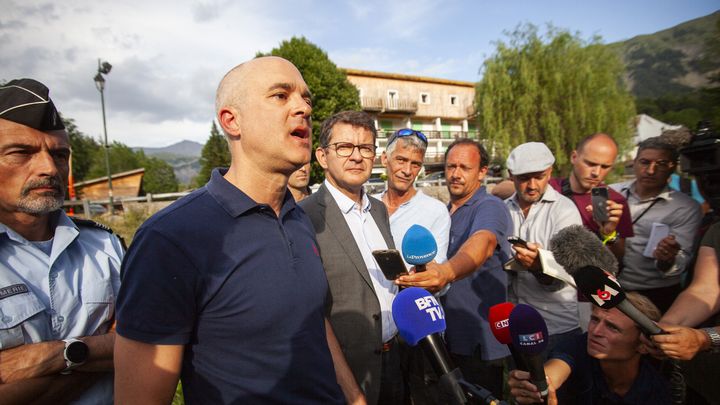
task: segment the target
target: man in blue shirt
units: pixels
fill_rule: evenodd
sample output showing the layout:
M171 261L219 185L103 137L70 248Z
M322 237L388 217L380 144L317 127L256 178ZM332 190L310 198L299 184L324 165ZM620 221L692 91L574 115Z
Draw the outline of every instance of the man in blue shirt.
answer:
M215 170L208 184L155 215L140 228L124 263L123 287L118 298L118 337L116 341L116 401L121 404L170 403L181 376L186 403L232 404L237 403L314 404L364 403L364 399L352 377L324 313L328 288L309 218L296 206L287 186L288 176L310 160L312 96L298 69L284 58L264 57L241 64L227 73L220 83L216 98L217 118L229 142L232 159L230 169Z
M452 286L443 298L447 326L446 337L451 356L469 382L480 385L491 391L498 398L502 397L504 360L509 354L508 348L497 341L492 334L487 319L489 307L507 300L507 278L501 265L510 258L510 249L507 239L512 230L512 222L505 204L498 198L488 194L482 182L487 173L489 157L484 147L476 141L469 139L459 139L448 147L445 157L445 174L450 195L449 211L451 215L451 226L448 253L449 260L443 264L429 263L426 267L426 271L400 277L396 282L401 285L422 287L432 291L439 291L452 281Z
M62 210L69 167L70 147L68 135L45 86L33 79L19 79L0 87L0 402L7 404L46 403L112 404L112 356L114 312L114 300L119 287L119 271L123 253L121 241L108 230L91 221L69 218Z

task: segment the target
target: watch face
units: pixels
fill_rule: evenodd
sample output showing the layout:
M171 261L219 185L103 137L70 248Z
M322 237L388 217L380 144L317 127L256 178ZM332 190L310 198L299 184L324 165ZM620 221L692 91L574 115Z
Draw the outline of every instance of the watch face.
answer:
M89 352L88 345L81 341L76 341L69 344L66 349L65 353L68 360L74 363L83 363L87 360Z

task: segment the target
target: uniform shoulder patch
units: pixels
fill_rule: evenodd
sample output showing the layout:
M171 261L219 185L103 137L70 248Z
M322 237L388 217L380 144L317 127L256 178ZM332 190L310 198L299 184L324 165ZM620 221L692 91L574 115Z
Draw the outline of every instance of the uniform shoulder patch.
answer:
M117 237L120 241L123 249L127 251L127 248L124 239L120 235L116 233L108 226L104 224L88 219L73 217L69 217L77 226L82 227L90 227L103 230Z

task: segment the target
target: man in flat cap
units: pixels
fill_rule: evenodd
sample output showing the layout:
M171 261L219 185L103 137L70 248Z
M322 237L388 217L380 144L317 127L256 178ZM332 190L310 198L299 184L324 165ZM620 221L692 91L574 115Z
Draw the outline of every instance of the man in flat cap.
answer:
M45 86L33 79L19 79L0 86L0 401L4 404L51 403L112 404L112 352L114 337L114 300L119 287L119 271L123 253L122 241L107 229L90 221L69 218L62 209L71 150L67 133Z
M513 222L514 235L528 242L526 247L519 244L513 244L515 262L519 264L523 270L512 272L509 289L509 297L513 302L531 305L538 310L546 321L550 338L549 348L565 337L581 333L579 329L577 295L575 288L563 282L542 274L537 248L548 246L551 238L560 230L570 225L582 225L582 220L573 202L548 186L555 158L546 145L539 142L529 142L518 146L509 154L506 164L516 191L512 196L505 200Z

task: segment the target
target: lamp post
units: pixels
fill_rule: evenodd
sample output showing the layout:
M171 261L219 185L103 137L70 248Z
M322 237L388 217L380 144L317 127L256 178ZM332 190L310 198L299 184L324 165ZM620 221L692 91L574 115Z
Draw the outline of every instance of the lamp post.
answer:
M111 176L109 156L109 148L107 135L106 116L105 112L104 95L105 80L103 75L107 75L111 71L112 65L106 61L102 62L98 58L98 70L94 80L96 87L99 91L101 96L101 101L103 122L104 134L105 159L106 163L106 171L108 179L108 189L110 214L113 216L114 212L113 189Z

